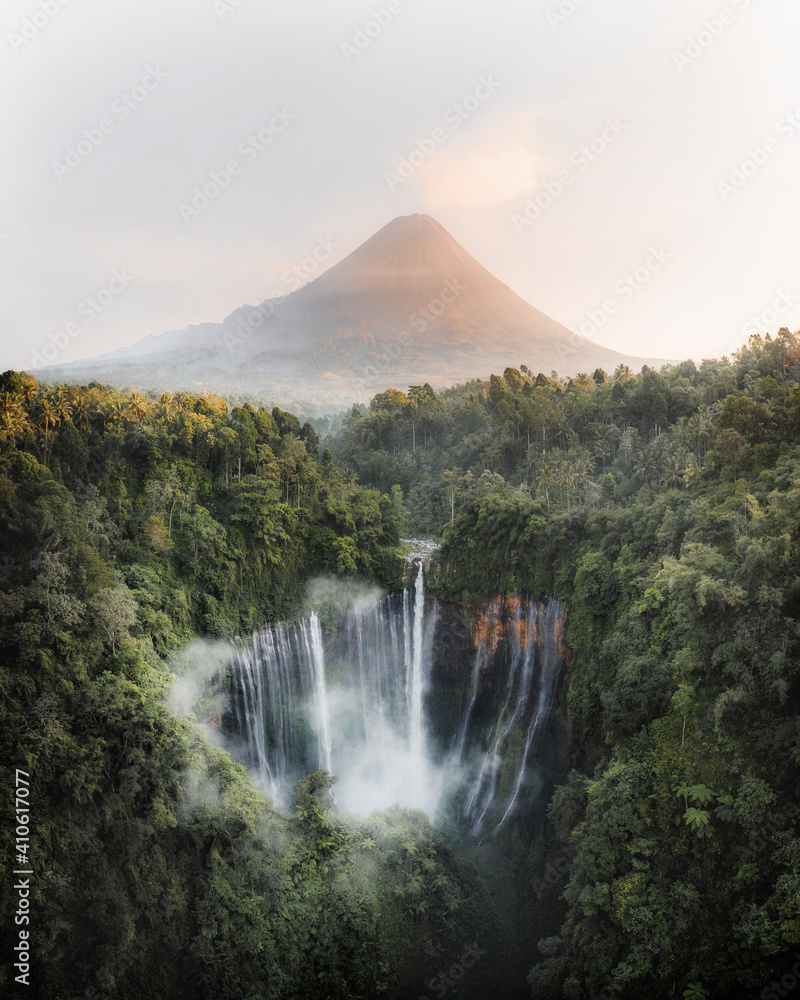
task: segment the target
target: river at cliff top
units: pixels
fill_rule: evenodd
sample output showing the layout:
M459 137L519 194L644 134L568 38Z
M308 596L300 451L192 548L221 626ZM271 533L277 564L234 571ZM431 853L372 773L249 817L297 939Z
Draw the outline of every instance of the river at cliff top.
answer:
M405 554L405 559L412 562L422 560L420 561L427 562L435 551L440 547L440 543L437 539L411 537L400 539L401 544L409 547Z

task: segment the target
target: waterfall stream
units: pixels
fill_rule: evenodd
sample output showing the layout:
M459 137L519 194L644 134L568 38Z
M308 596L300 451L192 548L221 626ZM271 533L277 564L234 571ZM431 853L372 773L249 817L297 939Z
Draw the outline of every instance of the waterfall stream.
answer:
M322 635L317 614L313 612L310 618L311 655L314 669L315 690L317 699L318 723L318 735L320 746L319 756L326 770L332 773L332 762L329 707L325 668L325 662Z
M336 775L335 797L342 811L365 813L395 804L425 810L431 817L445 809L467 834L478 836L500 827L521 809L543 736L554 709L563 659L561 648L562 609L555 600L545 605L517 598L494 602L480 613L474 647L462 684L464 710L446 733L432 723L446 710L438 684L437 605L426 593L422 560L413 564L413 582L403 593L360 600L324 632L317 611L294 625L277 624L260 629L231 663L227 732L239 756L276 804L290 805L293 781L320 767Z

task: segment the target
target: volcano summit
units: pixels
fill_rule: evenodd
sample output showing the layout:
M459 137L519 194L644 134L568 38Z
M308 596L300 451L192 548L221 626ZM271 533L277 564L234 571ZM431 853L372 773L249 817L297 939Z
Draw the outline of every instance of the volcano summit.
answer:
M663 361L625 356L578 336L519 297L475 260L441 225L428 215L418 214L396 218L320 277L286 296L266 300L258 307L242 306L220 323L206 323L146 338L135 345L94 358L40 369L34 373L44 381L97 381L158 391L207 388L225 394L247 395L308 411L343 406L368 399L387 387L427 382L439 388L525 364L534 371L569 375L601 367L610 371L623 362L636 371L645 363L658 367Z

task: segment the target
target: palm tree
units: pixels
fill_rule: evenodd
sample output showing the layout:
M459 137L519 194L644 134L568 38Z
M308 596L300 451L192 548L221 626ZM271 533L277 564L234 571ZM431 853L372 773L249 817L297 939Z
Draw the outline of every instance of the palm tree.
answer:
M134 391L131 395L128 405L128 410L133 416L137 425L141 424L142 417L146 415L148 408L148 403L146 399L141 393Z
M533 412L532 416L533 422L541 428L542 440L542 453L546 452L547 442L547 433L549 429L559 424L561 417L560 411L552 399L541 396L536 396L533 408Z
M680 449L670 451L666 457L665 473L662 482L667 487L675 487L679 488L686 485L689 462L689 455L685 448L678 448Z
M570 489L574 487L575 483L571 467L568 461L564 460L558 466L555 473L555 481L561 488L562 503L566 502L566 510L570 511Z
M99 423L104 434L108 424L111 420L111 404L109 400L97 402L94 412L94 416Z
M0 397L0 440L12 440L17 437L21 437L32 428L25 408L19 399L10 393L3 393Z
M608 446L606 440L606 435L604 429L598 426L592 431L590 443L592 448L592 454L594 458L602 461L606 457Z
M543 465L541 473L539 477L539 482L544 491L545 495L548 514L550 513L550 491L553 485L553 476L549 465L545 462Z
M23 373L23 393L25 405L30 409L32 403L39 393L39 385L33 377Z
M634 471L644 478L645 484L649 489L650 481L650 476L658 470L649 449L639 453L635 461L634 467Z
M164 423L168 423L172 412L174 408L174 403L172 395L166 391L160 397L159 413Z
M638 436L638 430L633 427L626 427L621 439L619 447L619 453L623 454L623 459L626 465L630 462L632 453Z
M685 448L689 446L693 439L693 430L687 417L683 416L678 419L674 432L676 438L681 446Z
M78 427L82 428L88 424L90 418L91 412L89 400L86 393L79 389L74 394L71 406L72 412L72 421Z
M127 418L127 407L121 398L115 398L110 403L107 409L107 421L113 423L121 423Z
M657 474L661 476L666 466L668 447L666 435L656 439L650 446L650 452Z
M72 411L70 386L57 386L54 402L58 415L58 422L59 424L71 419Z
M704 447L704 454L714 429L715 417L713 409L707 405L703 405L698 412L700 427L700 434L701 442Z
M60 422L60 413L58 404L48 395L42 397L39 403L39 422L44 425L45 437L45 454L47 454L49 447L49 431L51 427L55 427Z
M572 471L573 477L573 481L577 484L579 492L579 506L582 506L582 496L585 491L590 475L594 468L594 462L589 456L584 454L579 456L575 459Z
M605 436L608 440L612 450L612 457L616 459L617 448L623 436L622 432L618 426L612 423L605 429Z

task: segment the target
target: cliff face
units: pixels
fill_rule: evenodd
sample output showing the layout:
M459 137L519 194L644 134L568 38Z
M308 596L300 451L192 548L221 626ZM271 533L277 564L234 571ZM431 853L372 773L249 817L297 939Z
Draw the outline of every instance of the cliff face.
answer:
M556 766L564 751L563 734L557 704L566 661L563 645L564 612L557 600L543 603L511 594L478 604L436 603L430 689L427 706L432 738L441 753L458 764L460 786L453 805L464 833L477 837L519 823L523 829L549 795Z

